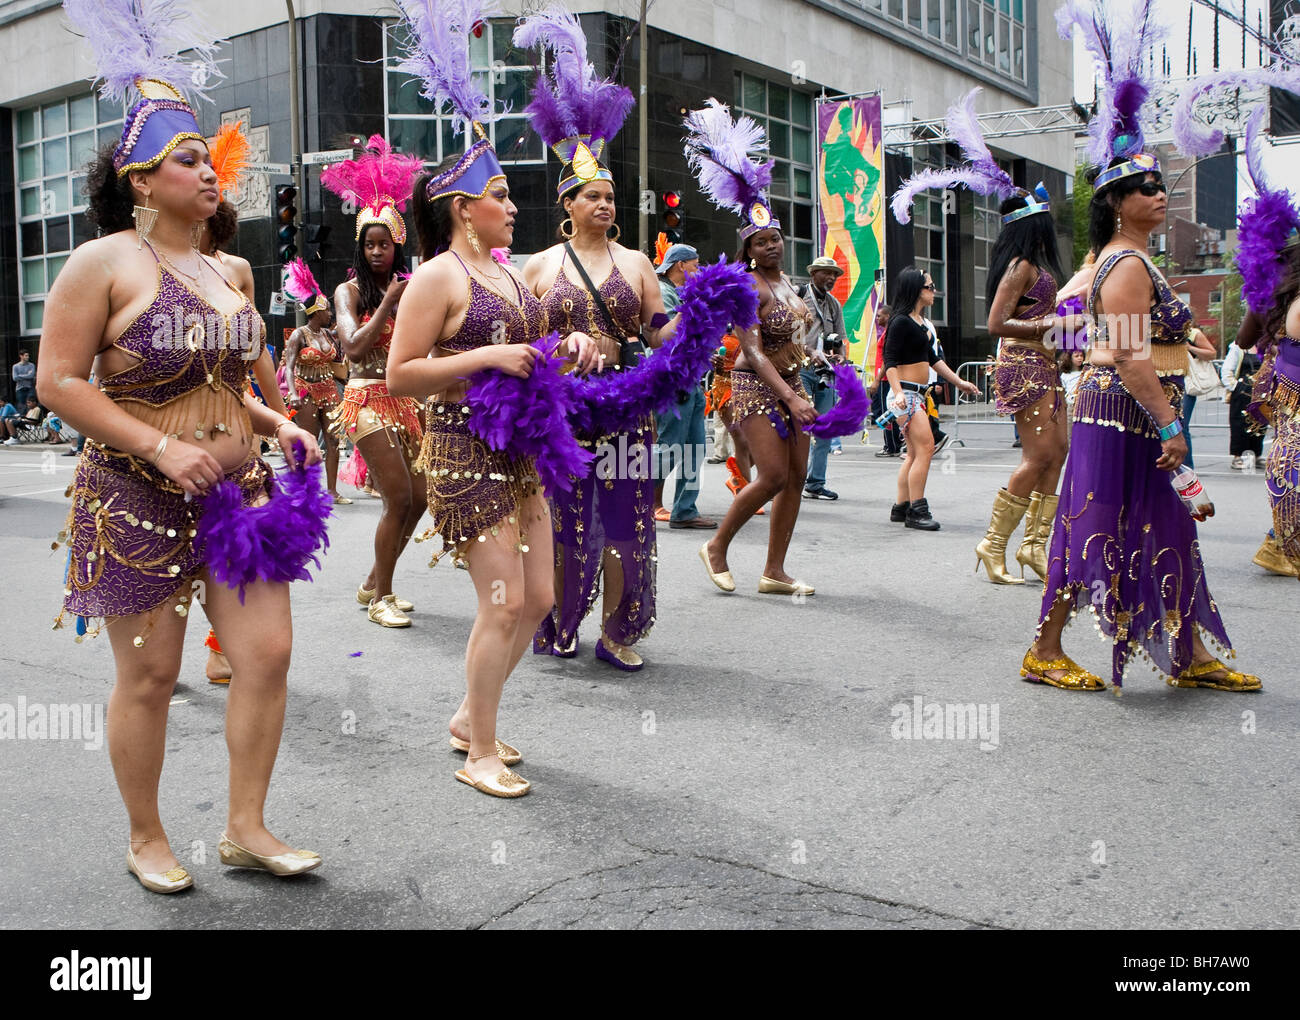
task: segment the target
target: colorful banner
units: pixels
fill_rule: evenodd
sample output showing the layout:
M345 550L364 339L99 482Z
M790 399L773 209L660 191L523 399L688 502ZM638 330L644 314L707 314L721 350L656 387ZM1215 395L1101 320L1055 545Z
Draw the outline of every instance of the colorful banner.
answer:
M883 299L883 285L876 285L876 272L884 266L885 199L880 95L849 100L818 103L820 240L822 253L834 259L845 271L832 291L843 307L846 328L850 336L849 358L871 371L875 367L877 338L874 326L876 312Z

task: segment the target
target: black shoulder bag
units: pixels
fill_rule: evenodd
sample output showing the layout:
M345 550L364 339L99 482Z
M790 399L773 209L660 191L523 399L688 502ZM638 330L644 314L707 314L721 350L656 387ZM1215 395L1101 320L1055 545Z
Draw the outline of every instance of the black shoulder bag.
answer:
M574 265L577 269L588 291L601 313L610 336L618 339L620 346L619 368L633 368L647 353L647 347L639 333L634 337L629 337L618 327L598 289L594 286L592 281L570 243L566 241L564 246Z

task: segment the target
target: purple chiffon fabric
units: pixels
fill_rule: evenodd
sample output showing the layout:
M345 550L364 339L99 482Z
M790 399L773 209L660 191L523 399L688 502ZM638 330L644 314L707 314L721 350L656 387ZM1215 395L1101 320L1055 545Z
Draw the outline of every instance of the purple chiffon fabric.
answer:
M1288 338L1278 342L1274 359L1270 392L1268 396L1275 436L1265 467L1266 482L1275 535L1289 560L1300 568L1300 341Z

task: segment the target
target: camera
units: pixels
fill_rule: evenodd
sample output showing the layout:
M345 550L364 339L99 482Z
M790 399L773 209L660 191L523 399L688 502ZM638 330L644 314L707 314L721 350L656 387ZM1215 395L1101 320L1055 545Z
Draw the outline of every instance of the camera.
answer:
M840 357L843 353L843 341L839 334L826 334L822 340L822 351L829 358ZM830 364L819 362L814 367L818 388L823 390L834 382L834 367Z

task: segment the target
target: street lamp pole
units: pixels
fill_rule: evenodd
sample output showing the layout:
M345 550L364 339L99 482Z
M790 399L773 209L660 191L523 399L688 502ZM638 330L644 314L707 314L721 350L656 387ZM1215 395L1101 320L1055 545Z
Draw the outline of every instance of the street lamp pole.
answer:
M638 110L639 114L638 175L639 179L638 210L638 245L641 252L649 255L648 239L649 213L643 200L648 187L648 148L647 71L648 53L647 30L647 0L641 0L639 28L639 93Z
M299 79L296 16L293 0L286 0L289 47L290 80L289 85L291 168L298 196L298 210L294 224L295 228L301 230L302 210L305 206L306 196L302 154L301 126L299 112ZM295 318L296 325L305 326L306 318L300 303L296 303Z

